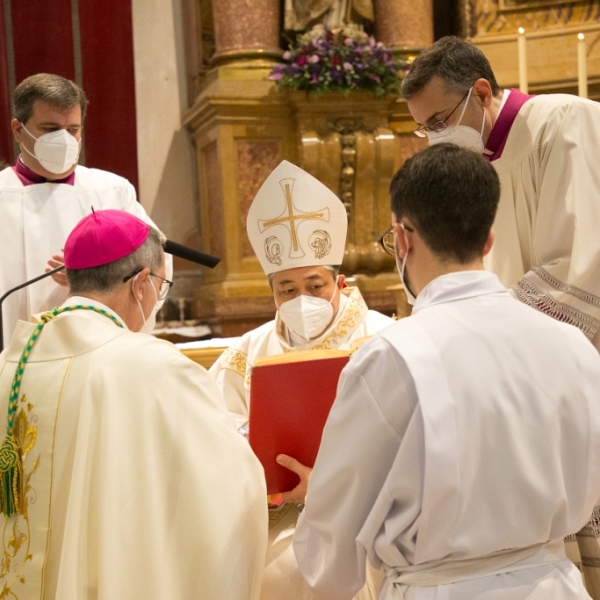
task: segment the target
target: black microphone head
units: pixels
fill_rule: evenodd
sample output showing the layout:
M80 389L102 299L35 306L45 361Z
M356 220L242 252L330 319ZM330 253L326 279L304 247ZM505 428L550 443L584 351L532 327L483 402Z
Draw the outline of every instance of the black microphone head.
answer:
M221 259L212 255L192 249L186 246L167 240L163 244L164 251L172 255L206 267L213 268L219 263Z

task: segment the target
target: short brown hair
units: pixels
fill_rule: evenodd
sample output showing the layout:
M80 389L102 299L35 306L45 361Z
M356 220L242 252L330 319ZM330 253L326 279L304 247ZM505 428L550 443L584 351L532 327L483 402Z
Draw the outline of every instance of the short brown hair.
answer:
M33 105L36 100L40 100L60 110L68 110L79 104L81 111L82 121L85 117L88 101L83 90L75 83L60 76L52 74L40 73L24 79L15 89L13 96L13 114L15 119L24 124L29 120L33 113Z
M427 85L435 75L440 77L448 90L464 95L471 86L480 78L486 79L490 84L494 97L501 92L489 62L483 53L475 46L456 36L447 36L442 38L421 53L415 60L410 71L403 81L401 88L401 94L403 98L408 99Z
M500 196L500 185L498 176L494 168L482 155L454 144L440 143L423 150L406 161L393 178L391 184L391 209L398 221L408 217L425 243L439 259L464 264L482 257L484 247L494 220Z

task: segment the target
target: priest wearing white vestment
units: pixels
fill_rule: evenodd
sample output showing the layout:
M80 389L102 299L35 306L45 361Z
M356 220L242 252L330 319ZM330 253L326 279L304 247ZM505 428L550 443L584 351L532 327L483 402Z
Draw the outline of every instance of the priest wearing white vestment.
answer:
M84 92L74 83L57 75L38 74L27 78L18 85L13 96L13 117L11 124L14 137L20 148L20 155L15 166L0 171L0 296L10 289L49 270L48 264L53 267L62 263L62 250L68 235L81 218L88 214L92 206L96 209L119 209L129 212L155 226L136 199L134 187L125 179L110 172L78 166L78 161L87 102ZM18 319L28 320L31 314L53 308L66 300L69 293L64 273L59 273L9 296L3 305L4 343L8 343ZM172 276L172 258L167 256L167 278Z
M343 204L326 186L293 164L283 161L269 176L259 191L250 208L247 222L249 238L273 289L275 303L278 309L275 319L247 333L233 346L227 349L210 369L238 425L242 426L248 421L250 377L257 358L296 350L319 349L349 349L357 342L391 323L390 318L368 309L358 289L345 287L344 275L340 274L338 265L342 262L346 238L347 216ZM292 503L272 512L269 533L269 544L261 600L311 600L315 597L300 575L291 545L293 531L300 512ZM356 596L360 600L376 598L380 577L379 573L369 572L366 585Z
M64 257L72 294L62 306L37 316L36 323L19 322L9 347L0 356L0 409L7 420L7 433L0 451L0 507L4 528L0 588L7 597L25 599L258 600L267 538L266 489L261 465L237 431L212 378L203 368L186 358L171 344L139 332L170 288L160 234L139 219L123 211L103 210L82 219L67 240Z
M499 179L493 168L477 154L450 143L429 148L406 162L391 182L393 228L382 238L387 250L396 255L401 278L414 303L413 315L388 327L360 348L343 371L306 496L306 506L296 529L294 547L302 573L321 599L346 600L363 584L366 557L376 566L383 564L387 575L380 597L387 600L559 600L588 598L579 570L565 556L562 539L583 527L600 493L600 357L578 328L551 319L517 301L493 274L483 271L483 257L493 245L492 225L499 197Z
M597 233L600 222L600 171L597 165L597 151L600 140L600 103L564 94L526 95L517 90L500 90L488 60L478 48L455 36L439 39L415 60L400 90L418 126L416 133L428 137L430 143L453 142L484 154L498 172L501 184L501 198L494 226L496 241L484 263L518 299L556 319L578 326L600 352L600 239ZM592 519L577 536L578 547L571 538L568 548L569 555L583 567L588 588L595 600L600 600L600 505L593 510Z

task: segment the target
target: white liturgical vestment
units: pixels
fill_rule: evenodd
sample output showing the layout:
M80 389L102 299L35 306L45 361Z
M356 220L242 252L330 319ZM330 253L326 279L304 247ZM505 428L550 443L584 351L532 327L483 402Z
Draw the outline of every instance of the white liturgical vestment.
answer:
M301 346L292 346L285 326L279 317L244 335L235 346L230 347L210 369L210 373L216 377L218 386L224 394L227 405L239 426L248 421L250 375L257 359L266 356L279 354L293 350L322 349L350 349L353 343L376 332L393 322L390 318L375 311L368 310L358 288L347 288L342 291L339 308L332 324L317 338ZM292 546L292 538L299 513L295 506L287 505L276 512L272 511L270 517L268 551L261 595L261 600L314 600L314 595L303 580L299 572ZM358 592L357 600L375 600L382 575L371 569L367 574L365 586ZM282 390L282 402L285 398L285 390Z
M520 300L557 319L578 326L600 351L600 334L594 339L600 327L600 237L597 232L600 219L600 171L598 167L598 145L600 138L600 104L570 95L551 94L532 97L521 106L509 131L500 157L491 159L501 181L501 198L493 228L497 239L486 261L486 267L498 275L504 285L512 288ZM510 105L510 97L500 112L495 127L502 127L503 114ZM521 94L513 89L510 96Z
M232 346L227 349L212 366L209 371L216 379L230 411L240 427L248 421L250 380L252 370L258 358L280 354L294 350L323 349L350 349L353 342L371 335L392 322L390 318L376 311L368 310L358 288L345 288L340 299L340 305L333 321L324 332L314 339L301 345L292 345L287 328L278 316L273 320L245 334Z
M16 435L28 451L23 466L26 507L23 515L0 516L4 526L2 564L9 569L0 573L0 590L22 600L256 600L259 594L267 537L266 489L262 467L237 431L214 382L204 369L183 356L172 344L119 327L104 315L81 309L59 315L44 326L25 368L16 420ZM35 325L19 321L10 345L0 356L0 413L5 424L9 391L19 357ZM95 304L84 298L70 298L66 304Z
M24 186L11 167L0 171L0 296L10 289L44 273L49 259L55 254L62 254L62 249L67 238L76 224L93 209L121 209L133 214L150 225L156 227L136 199L134 187L125 179L110 172L78 166L75 170L74 185L48 182ZM31 315L61 305L68 297L68 287L60 286L49 277L12 294L3 302L4 345L8 344L18 319L28 321ZM165 255L167 274L167 279L172 279L172 260L170 255Z
M600 491L600 356L577 328L553 320L515 300L493 275L479 270L439 276L419 293L412 315L379 332L354 354L342 375L309 485L305 509L296 528L294 547L302 573L310 585L326 600L348 600L363 584L367 557L374 566L384 565L388 576L379 598L415 600L559 600L588 597L578 570L564 555L562 538L579 530L589 518Z

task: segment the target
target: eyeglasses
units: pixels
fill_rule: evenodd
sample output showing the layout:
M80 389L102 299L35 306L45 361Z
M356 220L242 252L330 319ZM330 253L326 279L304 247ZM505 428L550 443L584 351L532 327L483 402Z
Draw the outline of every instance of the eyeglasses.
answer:
M472 88L470 88L446 118L437 122L430 126L420 125L414 132L416 136L423 137L427 137L427 132L434 132L438 133L445 130L448 127L447 122L457 109L460 105L467 97Z
M165 300L170 290L173 285L173 281L168 280L157 275L153 273L149 273L149 275L157 278L161 280L161 284L159 289L158 298L160 301Z
M161 283L159 291L157 295L160 301L165 300L170 290L173 285L173 281L168 280L150 272L149 275L157 278L161 280ZM138 268L130 274L123 278L123 282L127 282L138 274L144 269Z
M377 241L382 247L385 252L391 255L395 255L394 234L394 226L392 225L389 229L377 238ZM405 230L410 232L414 232L414 228L411 227L401 222L400 224Z

